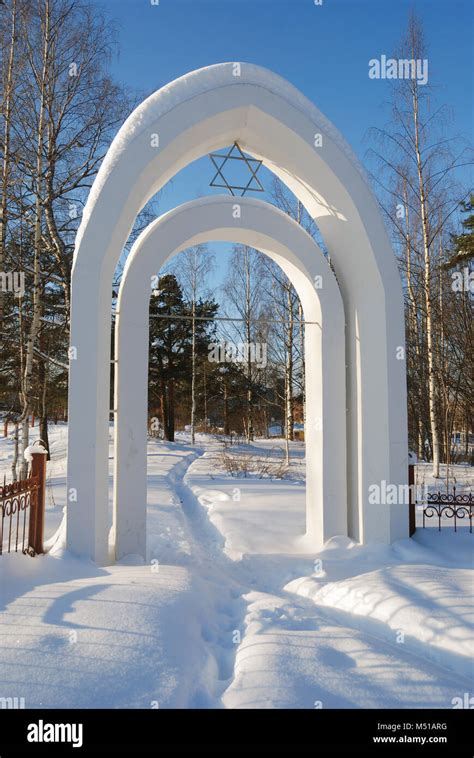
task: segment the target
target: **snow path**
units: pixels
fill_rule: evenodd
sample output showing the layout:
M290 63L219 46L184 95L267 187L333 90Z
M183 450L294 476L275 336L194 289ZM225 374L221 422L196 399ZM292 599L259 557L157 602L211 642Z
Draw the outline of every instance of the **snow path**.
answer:
M239 637L246 605L241 601L242 587L238 580L233 577L231 562L222 552L220 535L208 519L205 511L201 506L186 483L188 470L206 452L202 450L194 453L175 465L166 476L167 483L173 492L173 502L181 505L186 521L190 541L192 545L191 553L193 570L197 571L201 581L207 584L206 594L214 599L213 607L202 629L202 637L209 646L215 664L212 694L219 699L233 677L234 661L236 649L235 639Z

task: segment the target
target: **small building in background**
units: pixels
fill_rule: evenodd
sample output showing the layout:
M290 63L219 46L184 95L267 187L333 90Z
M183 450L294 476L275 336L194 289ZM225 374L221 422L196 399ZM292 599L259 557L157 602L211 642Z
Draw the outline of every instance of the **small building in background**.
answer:
M295 422L293 425L293 430L294 440L297 441L304 441L305 437L304 432L304 424L302 423Z

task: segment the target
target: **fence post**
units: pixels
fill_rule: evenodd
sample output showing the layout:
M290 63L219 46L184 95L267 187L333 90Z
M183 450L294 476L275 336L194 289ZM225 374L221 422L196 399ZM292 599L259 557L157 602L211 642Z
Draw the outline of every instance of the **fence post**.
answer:
M43 548L45 508L46 472L47 450L41 446L29 448L31 459L31 477L37 479L38 487L36 492L34 513L30 510L29 535L29 546L34 550L35 554L40 554L44 552Z
M409 534L410 538L415 532L416 530L416 522L415 501L416 499L413 492L415 480L415 468L414 464L409 464L408 469L409 498Z

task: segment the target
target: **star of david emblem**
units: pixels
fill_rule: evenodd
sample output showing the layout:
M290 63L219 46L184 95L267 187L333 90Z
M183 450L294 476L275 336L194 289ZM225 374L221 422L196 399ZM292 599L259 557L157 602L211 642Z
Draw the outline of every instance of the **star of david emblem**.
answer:
M246 192L263 192L264 188L257 175L263 161L246 156L236 141L227 154L212 153L208 155L217 171L210 184L211 187L218 187L227 189L231 194L235 196L237 191L240 191L240 196L244 196ZM247 184L231 184L223 174L223 168L228 161L241 161L246 164L250 173L250 177ZM217 183L218 178L224 183Z

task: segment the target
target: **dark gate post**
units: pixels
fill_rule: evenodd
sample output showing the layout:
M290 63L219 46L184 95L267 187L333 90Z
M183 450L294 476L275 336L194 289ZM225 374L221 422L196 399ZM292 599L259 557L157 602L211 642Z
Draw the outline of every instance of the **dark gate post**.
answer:
M38 484L34 497L35 506L32 509L32 504L30 500L29 541L29 547L33 549L36 555L43 553L44 524L45 516L45 498L47 450L41 446L34 448L30 448L31 454L31 477Z
M415 478L415 468L414 464L409 464L408 469L409 498L409 535L410 537L415 533L416 529L416 514L415 509L416 499L413 492L414 488Z

